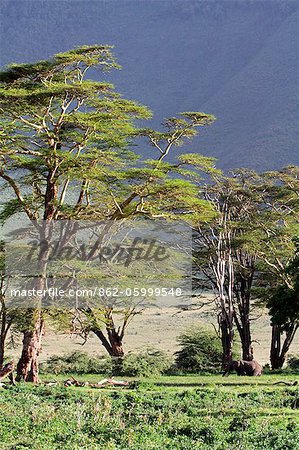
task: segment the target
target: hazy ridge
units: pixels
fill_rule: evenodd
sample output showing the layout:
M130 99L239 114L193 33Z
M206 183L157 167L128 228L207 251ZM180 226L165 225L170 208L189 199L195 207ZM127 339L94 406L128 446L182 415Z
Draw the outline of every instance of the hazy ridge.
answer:
M54 53L79 45L93 43L110 43L115 45L115 52L124 70L108 75L123 94L147 104L155 113L152 124L157 126L163 118L185 110L201 110L217 115L218 122L203 133L202 137L192 143L190 150L218 157L220 166L226 169L241 166L246 166L261 170L272 169L292 163L299 164L297 123L298 83L298 2L286 1L198 1L156 0L114 1L8 1L2 1L1 20L0 64L48 58Z

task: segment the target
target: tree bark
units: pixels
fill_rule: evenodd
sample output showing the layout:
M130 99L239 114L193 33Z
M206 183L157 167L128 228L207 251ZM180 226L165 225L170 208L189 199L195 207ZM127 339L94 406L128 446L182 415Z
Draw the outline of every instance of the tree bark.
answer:
M27 309L28 319L28 328L24 331L23 340L23 346L21 356L17 366L17 381L23 380L28 382L39 383L39 378L38 357L41 350L41 341L44 330L44 322L42 314L42 296L41 298L37 296L33 307ZM49 255L49 242L51 231L48 222L45 222L42 227L39 238L40 240L40 250L39 254L38 267L39 272L33 282L33 285L37 291L43 291L46 286L46 274Z
M112 314L112 310L108 308L105 315L106 317L106 331L107 337L99 327L98 327L95 322L91 330L100 340L102 344L112 359L112 375L118 375L122 372L123 364L124 351L123 344L123 339L124 335L125 325L118 329L116 329Z
M234 251L235 272L234 295L234 320L240 337L242 349L242 359L248 361L253 360L253 353L251 333L250 313L251 307L251 292L255 267L255 257L248 254L245 250L240 249Z
M56 206L54 201L57 200L58 190L58 189L55 178L54 177L55 170L50 170L47 177L47 186L45 194L45 201L44 220L45 220L49 221L53 219L56 211Z
M32 314L34 321L32 328L25 331L23 337L23 347L21 356L19 361L17 365L17 381L20 381L22 379L27 382L39 383L39 376L38 357L40 353L41 347L41 338L43 333L44 327L44 322L41 316L41 310L33 310Z
M5 351L4 347L5 343L4 343L1 338L0 345L0 369L3 365L4 361L4 351Z
M102 344L108 353L111 357L112 361L112 375L117 375L121 374L123 366L123 360L124 354L123 341L122 343L123 337L114 329L110 329L106 328L107 332L108 340L101 330L95 327L90 331L93 331L95 335L99 338Z
M12 320L7 318L7 313L5 305L3 300L2 305L2 310L0 316L0 323L1 321L0 328L0 367L2 367L4 362L5 348L5 344L7 336L8 333L12 325Z
M270 361L272 370L278 369L282 368L285 362L287 354L292 343L299 326L299 325L295 324L290 324L285 331L281 325L272 325L271 347L270 354ZM282 338L284 330L285 332L285 338L282 343Z
M251 330L250 326L249 313L248 315L244 309L242 316L239 318L235 312L234 315L234 320L240 337L242 349L242 359L246 361L250 361L254 359L251 335Z
M232 361L233 343L233 330L228 321L226 320L220 320L220 328L222 347L223 352L222 359L222 368L226 368L228 364Z
M111 357L117 357L115 358L121 357L121 359L124 355L124 351L123 346L122 339L118 334L116 330L107 330L108 338L108 340L106 337L102 331L102 330L97 328L94 326L91 330L100 340L102 344L108 353Z
M0 367L2 367L3 366L5 349L6 328L6 314L4 302L2 304L1 316L0 314L1 320L0 340Z
M248 320L242 328L242 331L240 335L242 348L242 359L246 361L251 361L254 359L252 343L251 336L250 326L250 322Z
M14 364L15 363L11 362L2 367L1 365L0 370L0 380L1 380L6 377L8 377L13 385L14 384L15 384L13 372L14 370Z

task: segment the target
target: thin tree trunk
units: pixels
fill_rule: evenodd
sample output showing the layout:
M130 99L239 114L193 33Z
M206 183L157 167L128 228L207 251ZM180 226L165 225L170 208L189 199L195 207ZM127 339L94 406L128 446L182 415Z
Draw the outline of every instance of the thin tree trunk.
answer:
M242 332L240 336L241 340L242 350L242 359L246 361L251 361L254 359L252 343L251 336L250 325L250 321L246 322L242 328Z
M5 292L4 283L4 276L5 275L1 274L0 279L0 368L2 367L4 362L5 344L6 337L9 327L7 327L7 312L5 302L5 297L4 290Z
M3 365L4 361L4 356L5 348L4 350L5 341L4 343L2 339L1 338L0 345L0 369Z
M8 333L12 325L12 320L7 318L7 313L6 308L4 302L2 302L1 322L0 331L0 367L2 367L4 362L5 350L5 344L7 336Z
M234 320L240 337L242 349L242 359L246 361L250 361L253 360L253 351L251 335L250 323L248 315L243 314L243 317L239 318L235 311L234 316Z
M232 361L233 341L233 332L232 327L230 327L228 322L225 320L221 320L220 325L221 338L223 354L222 359L222 364L223 368L226 368L228 364Z
M0 369L3 365L4 360L5 344L5 339L6 335L5 331L6 325L6 314L4 302L2 303L1 320L0 340Z
M221 232L219 235L216 258L216 263L213 268L216 279L217 291L219 295L218 305L219 309L219 317L218 317L222 346L223 352L222 363L224 370L232 360L232 355L234 335L233 326L233 297L234 275L234 268L232 262L230 246L229 244L230 240L230 232Z
M242 359L248 361L253 360L253 353L251 333L250 313L251 307L251 292L255 267L256 257L249 255L244 249L234 250L235 276L234 291L234 320L240 337L242 349Z

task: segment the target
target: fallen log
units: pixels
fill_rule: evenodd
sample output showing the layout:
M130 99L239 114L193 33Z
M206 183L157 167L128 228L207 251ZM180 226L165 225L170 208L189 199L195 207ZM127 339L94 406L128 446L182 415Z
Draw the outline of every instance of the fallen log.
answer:
M80 382L73 377L70 377L70 378L64 381L63 383L65 387L74 386L79 387L83 387L88 385L88 382Z
M115 380L112 378L108 378L98 381L100 382L95 383L85 382L81 382L77 380L73 377L70 377L70 378L64 381L63 384L66 387L74 386L79 387L86 387L86 386L94 388L102 388L108 386L129 386L129 382L128 381L120 380Z
M43 385L50 387L57 386L58 384L59 383L55 380L56 381L47 381L43 382Z
M289 382L287 381L282 380L274 383L272 384L274 385L282 384L285 385L290 386L294 386L298 385L298 381L297 380L292 382L292 381Z
M108 379L104 379L98 382L97 385L102 385L106 384L116 386L128 386L129 384L129 382L128 381L120 380L115 380L112 378L106 378Z

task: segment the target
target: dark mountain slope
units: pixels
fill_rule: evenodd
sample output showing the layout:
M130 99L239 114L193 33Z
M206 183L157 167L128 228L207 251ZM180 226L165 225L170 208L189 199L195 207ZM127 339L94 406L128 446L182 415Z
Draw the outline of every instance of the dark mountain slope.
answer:
M297 71L298 41L296 10L298 3L290 1L224 1L220 0L198 1L157 0L113 1L64 1L2 0L1 19L0 64L40 59L75 46L90 43L112 43L123 70L108 76L123 94L147 104L155 113L152 123L157 126L163 118L185 110L202 110L216 115L219 121L192 144L192 150L219 157L219 165L226 169L242 165L260 169L271 169L290 163L299 163L296 130L296 104L298 97Z

